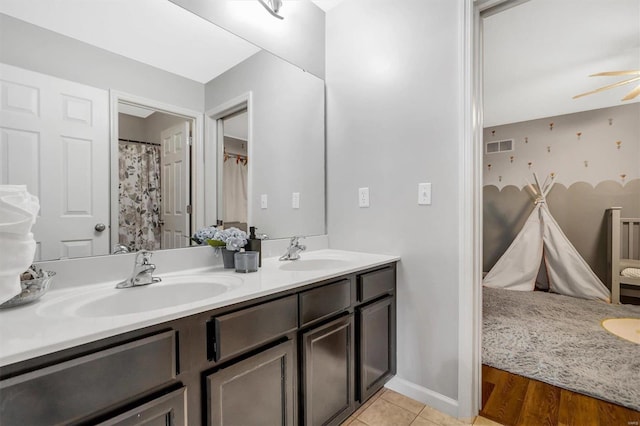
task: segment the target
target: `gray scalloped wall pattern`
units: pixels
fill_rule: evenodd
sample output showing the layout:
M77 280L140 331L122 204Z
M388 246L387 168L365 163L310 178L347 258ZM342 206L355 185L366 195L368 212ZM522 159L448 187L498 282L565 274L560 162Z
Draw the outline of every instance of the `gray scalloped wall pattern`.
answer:
M594 186L586 182L577 182L567 187L559 182L554 186L547 198L550 211L568 238L602 281L606 284L606 262L607 244L606 209L613 206L622 207L622 217L640 217L640 178L629 180L623 184L613 180L604 181ZM522 227L533 208L533 202L527 189L510 185L500 188L494 185L488 185L483 187L483 270L488 271L505 251Z
M484 129L485 153L483 157L483 180L485 185L494 185L500 188L510 185L522 187L533 180L532 174L536 172L541 179L553 173L557 176L557 181L567 186L577 182L586 182L596 185L600 182L611 180L623 183L640 177L640 102L624 105L492 127ZM506 139L513 139L514 151L486 154L486 143Z

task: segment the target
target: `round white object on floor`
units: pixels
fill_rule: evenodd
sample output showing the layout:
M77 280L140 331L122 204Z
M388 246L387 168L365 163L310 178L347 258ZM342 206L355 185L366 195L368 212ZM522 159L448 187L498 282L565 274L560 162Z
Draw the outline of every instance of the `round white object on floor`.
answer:
M605 319L602 323L603 328L613 334L624 339L637 344L640 344L640 318L616 318L614 319Z

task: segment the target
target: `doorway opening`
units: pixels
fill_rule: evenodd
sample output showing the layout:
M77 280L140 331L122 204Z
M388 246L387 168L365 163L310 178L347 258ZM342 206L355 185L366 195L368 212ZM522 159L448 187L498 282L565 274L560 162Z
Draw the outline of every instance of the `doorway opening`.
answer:
M222 124L223 145L222 174L220 184L222 188L222 200L219 206L224 227L235 227L246 232L248 225L248 192L248 112L246 108L217 120Z
M225 227L234 227L247 231L252 215L252 186L251 182L252 170L252 92L248 92L206 111L205 132L207 139L207 146L204 171L206 182L214 182L216 190L210 189L206 192L204 199L205 205L205 216L207 223L222 223Z
M529 217L532 208L526 182L537 172L544 182L547 175L550 181L558 174L561 179L547 198L549 206L566 237L584 259L584 263L605 283L607 256L605 212L608 207L629 201L624 180L610 166L625 161L614 146L598 145L599 140L607 140L611 132L624 130L627 122L637 130L637 119L628 119L623 106L588 108L586 104L571 99L581 91L571 89L564 93L566 86L553 71L562 69L562 75L570 75L576 64L584 64L596 71L598 66L580 58L580 46L570 48L569 41L577 40L592 57L593 47L576 27L567 24L563 17L574 15L575 7L547 3L503 1L491 14L479 13L477 55L487 62L476 67L476 73L486 91L477 105L482 106L475 165L480 173L477 201L484 207L480 222L484 243L481 247L482 271L489 272L505 252L513 254L510 259L520 270L511 276L522 277L522 265L529 259L517 259L510 247ZM586 400L586 395L595 395L600 401L591 400L588 405L622 413L626 408L638 407L629 383L638 374L626 372L625 344L610 338L600 324L604 317L628 317L628 311L607 304L547 292L550 274L542 269L530 286L544 291L514 291L478 287L485 298L480 317L474 317L482 324L485 345L482 352L482 415L505 424L515 424L518 420L498 416L507 403L498 385L508 382L523 391L515 398L520 401L537 398L523 380L536 381L535 387L557 396L541 409L565 410L568 389L576 393L571 398ZM560 32L548 21L542 30L554 41L555 53L573 61L570 66L534 53L538 47L546 54L546 46L534 32L519 35L533 42L526 46L506 23L520 22L521 17L548 16L549 9L561 25ZM623 21L604 18L604 10L625 10L621 5L613 9L605 2L592 2L590 10L593 18L623 26ZM525 78L516 66L504 67L505 63L531 66L517 54L536 59L542 66L535 71L535 78ZM499 71L508 70L518 86L538 88L536 96L517 91L519 100L509 100L507 94L517 93ZM556 279L555 293L559 293L559 282L584 283L577 270ZM530 108L535 102L519 102L520 98L534 101L537 97L547 109L552 104L556 110ZM597 35L605 46L607 29ZM610 175L619 181L608 183L604 180ZM498 287L509 287L509 280L504 280ZM581 22L586 22L589 15L585 9ZM637 162L624 170L637 170ZM536 78L545 83L538 87ZM565 421L581 423L568 417ZM572 329L571 322L581 325ZM581 374L589 369L588 378ZM515 379L505 371L517 374ZM596 162L601 166L596 174ZM572 167L574 159L579 167ZM559 321L552 320L556 313ZM542 92L552 86L552 91Z
M161 105L156 102L130 98L125 95L116 95L112 100L111 177L111 239L114 252L183 248L191 245L190 237L196 225L194 221L195 182L194 149L199 121L197 114L173 106Z

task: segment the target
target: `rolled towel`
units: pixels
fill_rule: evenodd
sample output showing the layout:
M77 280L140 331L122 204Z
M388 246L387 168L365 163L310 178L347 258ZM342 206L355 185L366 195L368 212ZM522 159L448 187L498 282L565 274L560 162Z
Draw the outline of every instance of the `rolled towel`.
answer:
M0 185L0 303L10 299L21 292L19 277L33 262L36 248L36 243L30 228L35 222L39 207L38 198L28 193L25 185Z

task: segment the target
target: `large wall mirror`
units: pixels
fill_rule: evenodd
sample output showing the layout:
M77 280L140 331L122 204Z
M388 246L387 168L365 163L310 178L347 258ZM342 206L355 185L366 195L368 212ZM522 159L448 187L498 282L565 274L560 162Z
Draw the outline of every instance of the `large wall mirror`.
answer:
M44 0L25 6L19 1L8 0L0 7L2 106L0 113L0 184L24 184L41 199L42 210L33 232L39 244L38 261L112 253L118 242L132 250L184 247L191 244L188 238L196 229L222 220L240 227L255 226L270 238L325 234L324 123L324 81L167 1L77 3L71 0L56 3L55 9ZM224 34L213 52L202 32L214 29ZM123 31L130 38L120 43L108 43ZM185 72L171 65L190 61ZM223 172L233 164L247 169ZM244 98L243 112L233 105ZM221 58L205 64L201 57ZM54 88L58 99L48 93Z

